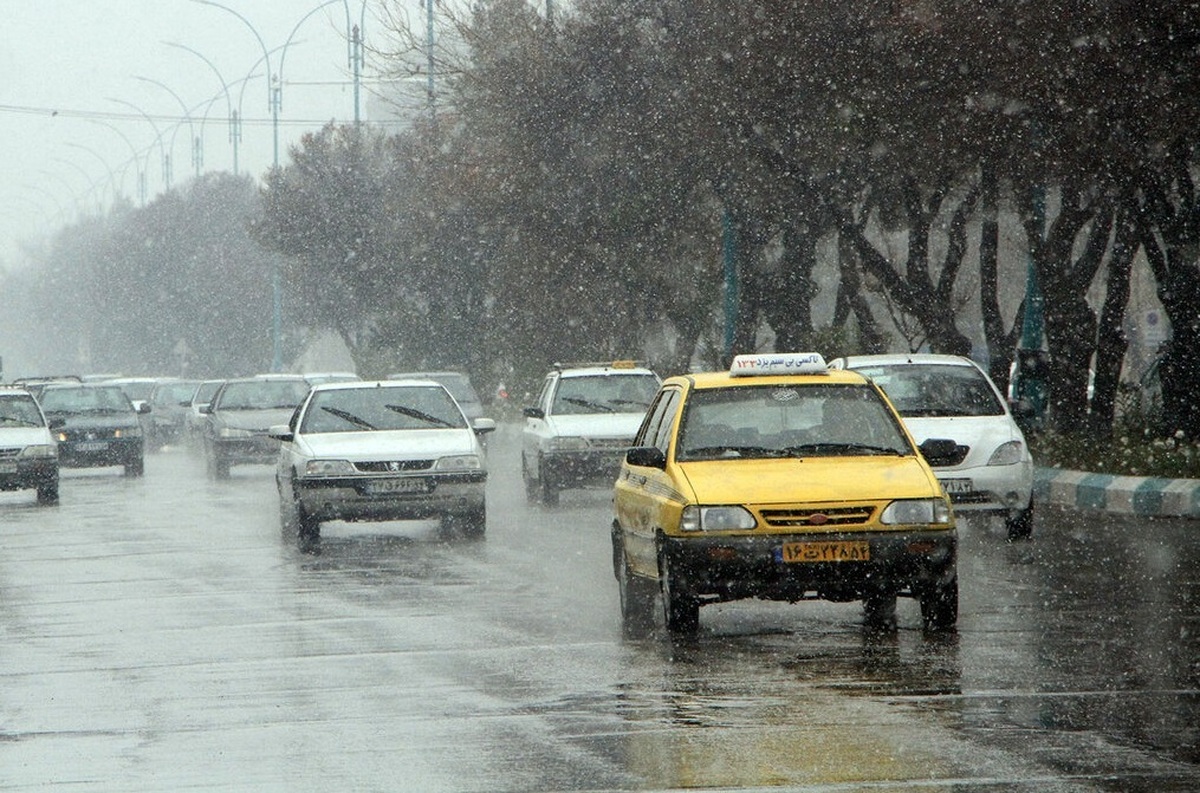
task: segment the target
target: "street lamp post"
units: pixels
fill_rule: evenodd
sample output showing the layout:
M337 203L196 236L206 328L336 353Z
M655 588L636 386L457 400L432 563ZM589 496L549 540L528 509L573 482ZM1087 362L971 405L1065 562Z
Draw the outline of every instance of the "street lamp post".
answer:
M191 155L195 176L200 177L203 155L200 140L195 133L195 126L189 109L182 99L176 92L163 82L147 77L134 75L134 79L160 87L169 93L178 103L189 126L189 131L191 138ZM172 136L171 152L174 152L174 134L178 132L179 125L176 125L176 129Z
M238 147L241 139L240 122L239 118L233 107L229 91L229 84L224 79L220 71L210 59L200 52L186 45L173 42L165 42L169 46L184 50L200 58L213 72L220 83L226 99L227 111L227 117L229 128L229 139L232 146L232 168L234 175L238 175L239 170L238 159Z
M71 142L65 142L67 146L83 151L89 154L98 160L105 168L109 176L109 181L113 197L115 201L120 189L118 186L115 174L108 161L94 150L82 144Z
M163 181L165 189L169 190L171 186L171 168L170 157L167 153L162 141L162 133L157 124L144 110L130 102L121 99L109 97L109 101L123 105L134 110L142 116L151 126L154 130L156 135L156 140L162 159Z
M132 161L135 165L137 172L138 198L139 206L144 206L146 198L146 186L145 171L143 170L141 157L136 148L130 140L120 129L115 126L102 121L93 119L92 122L103 126L116 133L129 146L132 156ZM147 149L147 159L149 151Z

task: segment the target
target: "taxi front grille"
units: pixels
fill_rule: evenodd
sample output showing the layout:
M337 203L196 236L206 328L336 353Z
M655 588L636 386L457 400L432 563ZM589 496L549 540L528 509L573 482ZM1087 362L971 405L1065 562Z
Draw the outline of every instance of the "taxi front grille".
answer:
M870 505L855 506L821 509L803 508L762 510L760 514L767 524L773 527L843 526L862 525L871 522L875 509Z
M425 470L432 468L434 461L430 459L419 459L417 460L380 461L362 461L354 463L357 470L364 473L390 473Z

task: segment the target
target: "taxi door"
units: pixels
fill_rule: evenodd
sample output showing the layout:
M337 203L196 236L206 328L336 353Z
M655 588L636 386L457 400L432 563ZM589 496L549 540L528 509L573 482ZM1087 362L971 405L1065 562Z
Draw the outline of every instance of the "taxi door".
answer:
M656 537L658 530L672 520L677 521L687 499L678 492L670 472L670 452L680 407L682 403L682 388L668 384L661 389L647 413L647 417L634 440L634 447L657 448L666 464L664 468L648 465L633 465L626 459L623 463L615 486L614 501L615 516L630 569L640 576L658 578Z

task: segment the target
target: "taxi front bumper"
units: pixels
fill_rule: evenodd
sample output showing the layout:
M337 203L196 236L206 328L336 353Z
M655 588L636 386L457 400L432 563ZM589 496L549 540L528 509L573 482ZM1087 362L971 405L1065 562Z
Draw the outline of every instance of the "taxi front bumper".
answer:
M956 574L956 532L952 530L916 530L891 532L857 532L752 536L715 536L661 537L659 554L666 554L677 590L706 600L730 600L756 598L794 602L807 599L856 600L872 593L885 592L914 597L924 588L952 580Z

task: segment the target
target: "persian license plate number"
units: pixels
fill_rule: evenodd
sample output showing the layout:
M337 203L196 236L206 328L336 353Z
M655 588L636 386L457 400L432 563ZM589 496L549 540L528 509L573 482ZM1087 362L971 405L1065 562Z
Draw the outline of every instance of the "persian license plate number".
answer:
M939 480L945 491L949 495L971 493L973 488L972 480L967 478L953 478L951 479L943 479Z
M814 541L812 542L797 542L785 543L781 549L781 561L788 563L813 563L855 561L868 561L870 557L869 541Z
M78 451L89 452L106 450L109 446L108 442L104 441L87 441L83 442L77 443L75 447Z
M414 477L403 478L381 479L367 483L364 491L370 494L394 494L423 493L428 492L428 484L425 479Z

